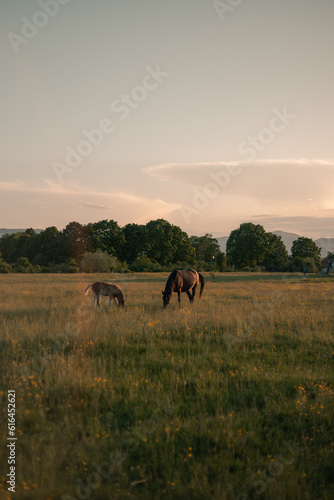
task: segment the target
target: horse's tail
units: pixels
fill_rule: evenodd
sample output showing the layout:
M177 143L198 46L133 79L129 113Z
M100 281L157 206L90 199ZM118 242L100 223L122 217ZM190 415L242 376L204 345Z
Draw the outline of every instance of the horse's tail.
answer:
M84 294L85 292L85 295L87 295L89 291L89 290L92 286L92 284L88 286L87 285L87 289L86 287Z
M205 280L202 274L198 273L199 278L201 285L200 290L200 294L199 299L203 298L202 297L203 292L205 285Z

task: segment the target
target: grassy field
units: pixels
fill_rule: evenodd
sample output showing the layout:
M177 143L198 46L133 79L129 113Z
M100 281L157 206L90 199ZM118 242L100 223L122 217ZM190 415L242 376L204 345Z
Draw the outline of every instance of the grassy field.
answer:
M333 402L334 278L326 276L251 274L208 275L203 300L190 305L184 293L180 310L175 295L168 311L162 310L162 292L167 275L0 275L0 395L1 399L0 430L0 499L80 499L220 499L334 499ZM126 310L108 309L106 297L101 311L92 311L92 293L85 297L82 290L97 279L118 283L125 292ZM16 494L7 492L8 457L7 390L16 390Z

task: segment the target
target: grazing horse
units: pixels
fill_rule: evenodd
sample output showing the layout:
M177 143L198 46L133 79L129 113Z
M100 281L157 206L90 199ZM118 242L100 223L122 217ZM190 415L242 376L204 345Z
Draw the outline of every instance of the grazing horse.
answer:
M181 293L186 292L188 296L191 304L194 300L197 285L198 286L201 282L200 294L199 298L201 299L205 283L204 277L199 273L192 269L187 269L183 270L174 270L170 275L166 283L165 289L162 293L163 297L163 307L165 308L169 305L174 291L177 292L179 305L181 301Z
M94 293L93 306L94 308L97 302L97 304L100 309L100 297L101 295L109 297L109 307L113 299L116 305L124 307L125 302L123 293L119 286L113 284L102 282L95 282L87 287L85 291L85 295L87 295L91 287Z

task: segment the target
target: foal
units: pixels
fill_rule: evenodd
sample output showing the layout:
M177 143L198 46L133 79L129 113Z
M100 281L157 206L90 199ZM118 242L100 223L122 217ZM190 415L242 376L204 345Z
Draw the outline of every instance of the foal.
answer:
M123 292L118 285L102 282L95 282L87 287L85 291L85 295L87 295L91 287L94 295L93 304L93 308L97 304L100 309L100 299L101 295L109 297L109 308L113 299L115 303L119 308L119 306L124 307L125 304Z

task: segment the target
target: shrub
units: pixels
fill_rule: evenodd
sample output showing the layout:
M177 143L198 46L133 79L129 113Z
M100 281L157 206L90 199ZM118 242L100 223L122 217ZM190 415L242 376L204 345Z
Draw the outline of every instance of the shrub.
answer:
M89 252L85 253L81 261L80 267L80 271L87 273L121 272L123 269L122 263L115 257L100 249L93 253Z
M147 255L145 254L141 254L143 255L137 257L134 262L130 265L130 269L135 272L159 272L163 271L161 266L158 262L153 259L149 259Z
M318 265L318 260L317 260L313 258L306 258L304 259L305 263L305 267L307 272L310 273L316 273L320 271L321 270L321 266Z
M20 257L14 266L14 272L21 273L32 273L34 268L33 267L29 260L25 257Z
M286 272L303 272L305 268L307 273L315 273L319 271L320 270L318 265L314 258L308 257L304 258L300 257L293 257L290 262L283 267L283 271Z
M6 274L12 272L12 266L6 262L0 257L0 274Z
M204 262L203 260L199 260L194 263L194 266L191 266L199 272L209 272L213 271L214 272L218 270L216 262Z
M54 264L50 266L50 273L77 273L79 272L79 268L74 258L70 258L66 260L68 261L58 264Z
M33 267L33 268L31 272L34 273L38 273L47 272L49 271L45 271L45 267L44 266L36 265L34 266Z
M250 272L251 271L251 267L249 266L244 266L241 270L241 271L246 272Z

